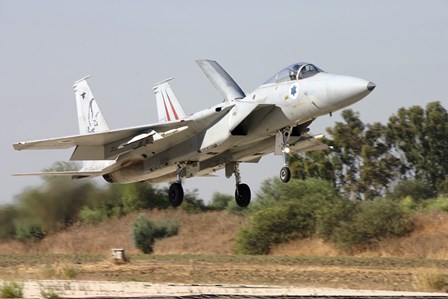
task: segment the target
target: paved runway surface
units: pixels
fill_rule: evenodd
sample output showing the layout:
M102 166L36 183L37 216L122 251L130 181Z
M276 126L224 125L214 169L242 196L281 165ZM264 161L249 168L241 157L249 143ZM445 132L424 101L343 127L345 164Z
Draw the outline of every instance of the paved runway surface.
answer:
M274 299L281 298L360 298L420 298L424 297L441 298L448 298L448 293L402 292L374 290L334 289L328 288L304 288L279 286L247 285L196 285L174 284L154 284L142 282L85 281L54 280L35 280L24 282L24 298L42 298L42 292L57 294L59 297L70 298L162 298L166 299L170 298L207 299L237 299L270 298Z

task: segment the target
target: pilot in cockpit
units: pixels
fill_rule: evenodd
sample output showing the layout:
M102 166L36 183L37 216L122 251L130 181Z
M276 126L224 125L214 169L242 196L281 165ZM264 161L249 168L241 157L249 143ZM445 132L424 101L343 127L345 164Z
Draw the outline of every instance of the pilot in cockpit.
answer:
M300 67L300 65L296 64L291 67L293 68L289 70L289 74L290 80L296 80L297 78L297 73Z

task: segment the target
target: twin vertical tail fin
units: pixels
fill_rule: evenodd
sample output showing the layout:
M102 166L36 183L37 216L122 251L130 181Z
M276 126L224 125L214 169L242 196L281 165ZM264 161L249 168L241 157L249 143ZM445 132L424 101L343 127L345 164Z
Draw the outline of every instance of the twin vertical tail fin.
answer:
M76 102L77 106L78 122L80 134L91 134L109 131L109 128L101 111L87 83L87 79L91 76L87 76L75 82L73 86L75 94ZM92 173L98 172L114 163L116 161L83 161L83 164L79 174L72 177L75 178L79 178L86 177L82 174L91 172ZM77 149L75 149L75 153Z
M173 92L168 82L174 78L169 78L154 85L153 89L156 96L158 115L159 122L177 121L185 118L185 114L177 98Z
M76 102L77 103L78 121L80 134L88 134L104 132L110 130L100 110L86 81L90 76L87 76L75 82L73 86L75 92Z

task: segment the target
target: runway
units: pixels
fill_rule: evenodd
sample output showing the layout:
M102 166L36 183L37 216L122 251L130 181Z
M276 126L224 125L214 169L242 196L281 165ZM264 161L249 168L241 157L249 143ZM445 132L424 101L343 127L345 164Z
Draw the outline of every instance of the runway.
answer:
M33 280L24 282L24 298L42 298L44 292L55 294L60 297L69 298L165 298L214 299L224 299L281 298L368 298L372 297L379 298L419 298L423 297L440 298L448 298L448 293L407 292L372 290L362 290L327 288L309 288L261 285L220 285L154 284L142 282L85 281L63 280Z

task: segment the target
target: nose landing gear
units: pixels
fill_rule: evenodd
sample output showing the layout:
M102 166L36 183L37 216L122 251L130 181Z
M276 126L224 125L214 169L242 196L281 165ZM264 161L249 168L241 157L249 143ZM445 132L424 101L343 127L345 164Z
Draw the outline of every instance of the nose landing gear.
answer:
M286 183L290 181L291 176L291 172L289 167L287 166L285 166L281 168L280 173L280 180L284 183Z
M290 128L286 128L280 131L281 135L281 149L283 157L283 161L284 165L281 169L280 172L280 180L284 183L285 183L289 182L291 177L291 173L289 165L287 161L287 155L290 151L288 142L292 129Z

